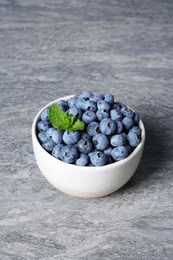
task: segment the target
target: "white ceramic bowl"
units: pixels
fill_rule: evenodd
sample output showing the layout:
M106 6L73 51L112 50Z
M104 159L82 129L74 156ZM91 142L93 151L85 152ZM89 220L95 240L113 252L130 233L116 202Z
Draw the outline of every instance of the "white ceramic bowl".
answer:
M104 196L114 192L123 186L132 176L136 170L140 162L143 151L145 140L145 129L142 121L140 119L139 126L142 131L140 144L136 148L128 157L118 162L103 166L99 167L78 166L66 163L59 160L55 158L42 148L37 138L36 133L36 127L37 123L40 119L41 112L52 104L56 102L61 99L66 100L72 96L67 96L62 98L55 100L47 105L39 111L35 118L33 122L32 129L32 136L33 148L36 160L41 172L48 181L55 187L61 191L70 195L79 197L88 198L92 198Z

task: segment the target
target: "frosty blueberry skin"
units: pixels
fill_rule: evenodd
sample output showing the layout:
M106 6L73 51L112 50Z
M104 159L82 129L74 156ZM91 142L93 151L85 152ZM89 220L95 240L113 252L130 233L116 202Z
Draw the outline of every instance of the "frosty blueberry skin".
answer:
M110 112L110 118L114 121L122 121L122 117L123 118L120 110L114 109L113 108Z
M84 111L85 111L85 104L86 100L85 99L81 97L82 98L78 98L76 102L76 106Z
M113 147L109 146L108 148L103 151L107 156L111 156L111 153L113 149Z
M109 145L109 141L108 137L104 134L102 133L98 133L100 134L96 134L93 138L92 141L94 145L94 147L98 150L103 150L107 149Z
M97 104L94 102L90 100L87 100L84 105L85 110L90 111L96 112L97 110Z
M79 141L80 137L79 131L72 131L66 130L68 131L65 131L63 135L63 139L64 143L70 145L75 144Z
M140 142L140 135L139 135L134 132L129 132L127 136L127 138L128 142L131 147L137 147Z
M80 92L78 96L77 94L78 98L85 98L83 99L88 100L94 96L95 95L91 92L86 90L84 90Z
M51 140L53 133L56 129L55 127L51 127L47 129L46 133L47 137L49 137Z
M119 134L123 132L123 125L121 121L116 121L116 133Z
M96 103L100 100L103 100L104 99L104 95L102 94L96 94L89 99L93 101Z
M48 109L45 109L41 114L40 116L42 121L49 121L48 114Z
M57 144L63 143L62 142L63 138L63 134L62 131L60 131L53 127L52 127L50 128L46 131L46 133L47 137L51 139Z
M105 94L104 96L104 100L110 104L111 105L115 104L114 103L114 96L111 94Z
M89 123L89 125L87 127L87 133L92 137L99 133L100 133L100 124L97 122L96 121Z
M91 152L90 157L91 163L95 166L102 166L106 164L107 159L106 155L102 152L101 151L97 151L92 153Z
M59 100L57 103L58 106L64 111L66 111L68 106L68 105L67 101L63 100Z
M138 113L134 113L134 118L133 119L135 124L137 125L139 123L140 117L139 119L139 114Z
M62 144L57 144L57 145L53 147L52 152L52 154L55 158L60 159L61 157L61 150L64 145Z
M119 161L126 158L128 155L128 150L126 146L119 146L115 148L114 148L111 153L112 157L115 161Z
M49 140L49 139L46 133L42 131L38 133L38 138L41 143L41 144Z
M109 110L108 112L106 109L98 109L96 113L97 118L100 122L101 121L105 118L109 118L110 116Z
M81 131L80 135L81 139L87 140L91 140L91 136L86 132L85 131Z
M43 131L43 132L47 131L50 126L50 122L46 121L40 121L37 123L37 127L39 132Z
M126 145L126 135L120 134L115 134L117 135L113 135L110 140L110 142L113 147L116 147Z
M78 149L74 146L70 145L66 145L62 147L61 150L61 160L68 163L74 163L77 159L79 154Z
M96 113L92 111L85 111L82 116L82 121L87 124L88 124L96 120Z
M134 113L131 109L127 107L123 107L122 109L121 107L121 112L124 117L128 117L133 118L134 117Z
M104 100L99 100L97 103L97 108L100 109L104 109L108 111L111 109L111 105L107 102Z
M50 139L48 140L46 140L42 145L42 146L46 151L51 152L54 147L56 144Z
M80 108L76 107L72 107L70 108L65 112L69 115L73 115L75 119L75 120L80 119L81 119L82 115L82 110Z
M116 131L116 122L109 118L104 118L100 123L100 130L103 134L110 135L114 134Z
M67 102L69 108L77 107L76 106L77 98L73 97L72 97L68 99Z
M83 139L82 137L82 139L78 141L77 146L78 149L81 153L88 154L93 150L93 143L92 141L88 139Z
M76 160L75 164L79 166L86 166L89 162L89 156L86 154L80 154L79 158Z
M84 129L82 131L76 130L59 130L52 125L49 119L49 113L48 108L44 109L40 115L40 120L37 124L37 136L38 140L44 149L54 157L59 160L78 166L95 167L107 165L124 159L131 154L141 141L141 130L139 127L139 121L140 119L138 114L122 102L115 102L113 94L94 94L89 91L81 91L81 92L72 97L67 100L60 100L56 103L63 111L69 115L73 115L75 120L81 119L85 125Z
M132 127L129 131L129 133L134 132L132 133L136 133L135 134L140 136L141 134L141 129L137 126Z
M126 131L129 131L132 126L134 126L134 122L132 118L130 117L124 117L122 121L123 126Z

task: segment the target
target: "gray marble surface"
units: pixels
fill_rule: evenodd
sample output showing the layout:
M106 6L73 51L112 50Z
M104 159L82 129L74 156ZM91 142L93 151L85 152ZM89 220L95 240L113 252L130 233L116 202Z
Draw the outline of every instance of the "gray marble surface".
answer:
M0 260L112 260L117 259L128 260L160 260L173 259L173 99L173 1L169 0L120 1L116 0L79 1L47 0L38 1L34 0L0 0L0 141L0 256ZM138 111L145 124L147 135L146 145L141 163L135 174L127 184L118 191L104 198L92 199L82 199L69 196L57 190L48 183L41 174L36 164L33 153L31 139L31 127L33 119L38 111L50 101L68 94L73 94L84 88L99 93L111 92L117 99L122 101Z

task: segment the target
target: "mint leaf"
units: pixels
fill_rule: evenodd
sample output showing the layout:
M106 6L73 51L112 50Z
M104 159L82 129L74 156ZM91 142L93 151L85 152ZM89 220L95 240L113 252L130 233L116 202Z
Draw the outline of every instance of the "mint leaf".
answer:
M49 108L48 110L49 116L48 116L50 121L53 126L59 130L83 130L84 128L84 122L83 122L79 120L75 121L73 115L69 115L65 112L58 106L56 104L52 104Z
M79 120L75 121L74 122L72 125L70 130L83 130L85 125L84 122L78 119Z

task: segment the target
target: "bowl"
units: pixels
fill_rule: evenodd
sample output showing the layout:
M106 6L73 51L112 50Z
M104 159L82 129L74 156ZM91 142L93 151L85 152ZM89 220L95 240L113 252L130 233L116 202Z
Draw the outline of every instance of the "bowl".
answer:
M141 130L141 142L130 155L126 158L120 161L110 164L98 167L80 166L69 164L57 159L43 149L37 138L36 129L37 124L40 119L40 115L42 111L54 103L61 99L66 100L73 96L67 96L55 100L51 102L41 109L38 113L34 119L32 126L32 140L34 153L36 161L41 172L48 182L52 184L56 188L61 191L69 195L78 197L87 198L93 198L105 196L114 192L119 189L126 184L135 172L140 162L142 155L144 147L145 141L145 128L141 119L139 122L139 126Z

